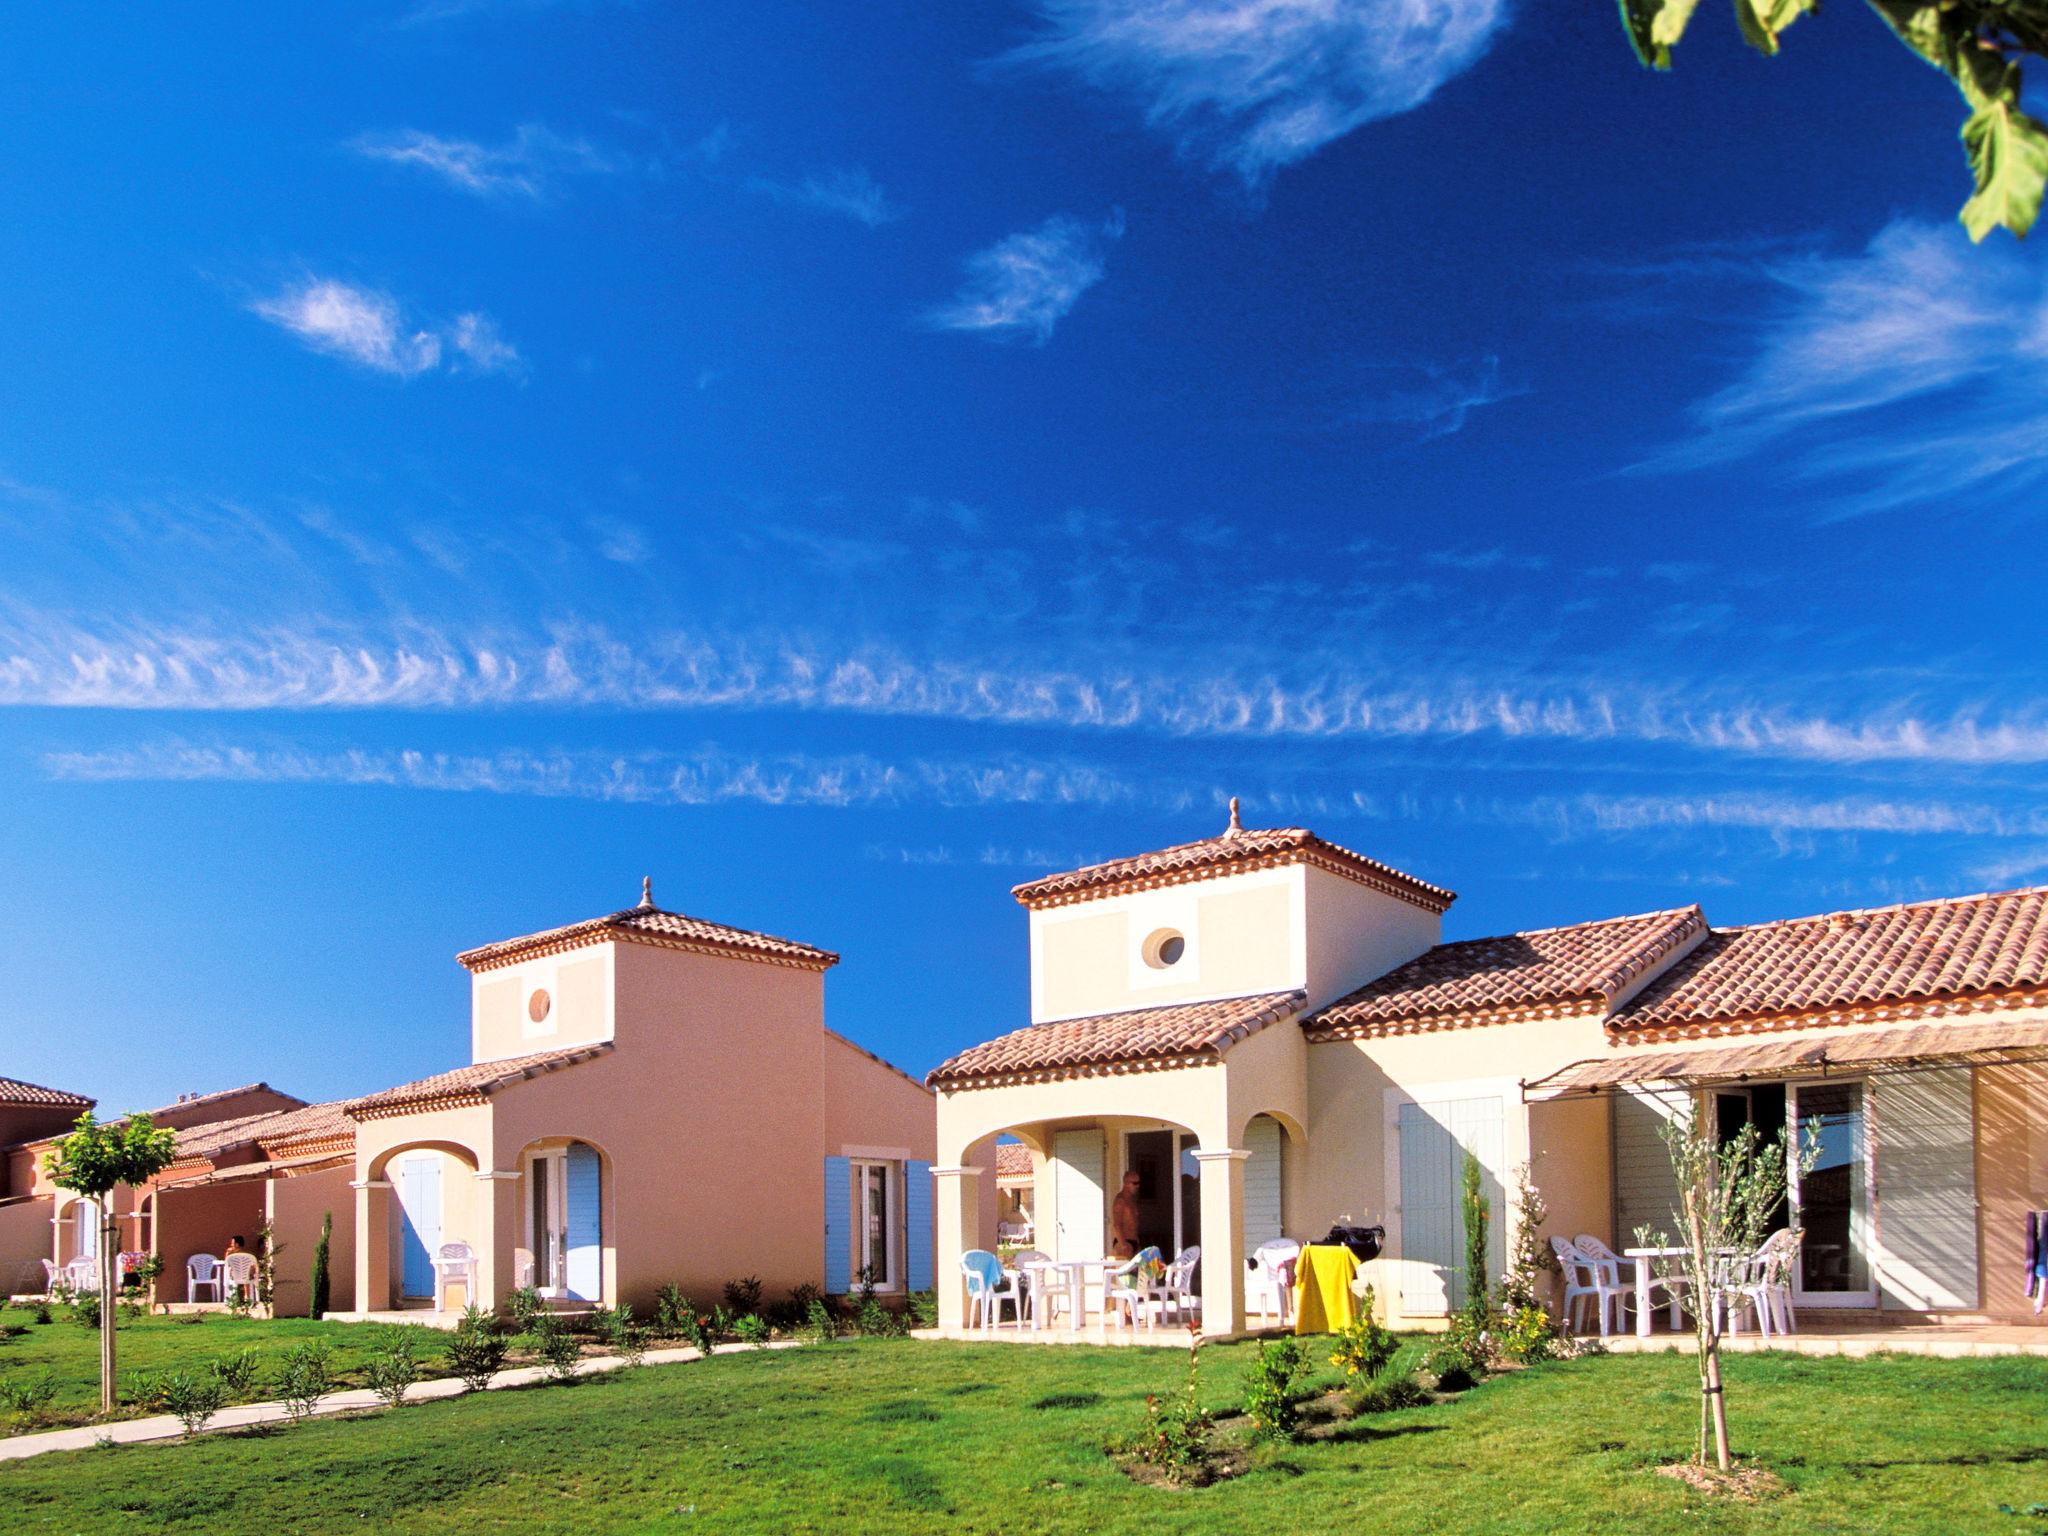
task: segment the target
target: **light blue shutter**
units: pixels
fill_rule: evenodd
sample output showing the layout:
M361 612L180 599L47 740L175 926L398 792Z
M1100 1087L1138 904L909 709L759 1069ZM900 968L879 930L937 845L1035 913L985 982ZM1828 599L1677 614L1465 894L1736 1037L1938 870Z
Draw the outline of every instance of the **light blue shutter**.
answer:
M1402 1103L1398 1115L1401 1217L1402 1307L1408 1314L1450 1310L1457 1256L1454 1158L1457 1150L1448 1130L1420 1104Z
M912 1160L905 1163L906 1258L907 1286L913 1293L932 1289L934 1284L934 1190L931 1162Z
M567 1258L566 1288L571 1299L601 1301L602 1296L601 1161L596 1151L588 1145L573 1142L567 1149L565 1178Z
M432 1297L435 1293L434 1263L441 1240L440 1162L434 1158L419 1158L402 1161L399 1172L399 1192L403 1232L402 1295L409 1298Z
M824 1290L828 1294L839 1295L849 1293L851 1281L851 1233L850 1229L851 1191L850 1159L844 1157L826 1157L824 1170L825 1238Z

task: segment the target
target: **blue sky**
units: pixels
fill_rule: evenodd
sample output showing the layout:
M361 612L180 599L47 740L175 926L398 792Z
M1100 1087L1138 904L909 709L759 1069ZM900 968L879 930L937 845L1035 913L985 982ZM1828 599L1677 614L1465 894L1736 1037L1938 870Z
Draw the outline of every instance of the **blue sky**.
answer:
M1 1072L97 1092L110 1111L259 1076L308 1096L357 1092L459 1062L467 1049L463 947L629 905L647 873L664 905L838 948L828 1021L915 1071L1025 1017L1025 923L1007 888L1045 870L1213 833L1233 792L1253 825L1299 824L1461 892L1446 931L1465 937L1698 901L1722 924L2048 879L2039 581L2048 425L2048 274L2039 243L1967 245L1952 217L1968 191L1952 91L1854 6L1802 20L1770 62L1704 15L1668 77L1638 70L1609 10L1523 0L1022 0L974 6L399 2L332 13L24 14L1 58L0 255L0 954L9 961Z

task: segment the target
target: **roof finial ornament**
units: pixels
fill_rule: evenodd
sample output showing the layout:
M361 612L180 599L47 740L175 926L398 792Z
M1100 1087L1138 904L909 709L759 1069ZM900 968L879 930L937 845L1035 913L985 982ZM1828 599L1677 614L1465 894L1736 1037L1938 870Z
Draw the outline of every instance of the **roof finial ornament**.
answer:
M643 876L642 891L639 905L640 909L654 909L654 903L651 892L651 876Z
M1231 837L1240 835L1244 832L1240 819L1240 805L1238 797L1232 796L1229 800L1229 821L1224 836Z

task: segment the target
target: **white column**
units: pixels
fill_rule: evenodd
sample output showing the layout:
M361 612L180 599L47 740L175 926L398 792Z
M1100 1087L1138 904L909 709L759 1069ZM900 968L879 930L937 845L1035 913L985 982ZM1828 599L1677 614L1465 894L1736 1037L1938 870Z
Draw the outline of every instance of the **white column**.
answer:
M1244 1165L1252 1153L1242 1149L1199 1149L1192 1154L1200 1167L1202 1308L1202 1331L1205 1338L1223 1338L1244 1332L1245 1326L1243 1252Z
M959 1264L962 1254L975 1245L979 1230L982 1167L961 1165L933 1167L935 1216L937 1225L934 1278L940 1329L959 1329L965 1326L965 1290Z

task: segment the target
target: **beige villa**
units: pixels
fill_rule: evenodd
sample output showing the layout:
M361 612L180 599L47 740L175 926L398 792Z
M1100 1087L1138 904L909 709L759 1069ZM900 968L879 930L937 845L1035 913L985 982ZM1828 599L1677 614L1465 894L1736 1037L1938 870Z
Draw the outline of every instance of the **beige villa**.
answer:
M923 1085L824 1026L824 974L839 958L825 949L659 909L645 885L640 905L575 924L487 945L457 957L471 974L471 1062L462 1067L344 1103L353 1131L352 1220L355 1312L501 1302L514 1287L531 1286L558 1305L650 1305L664 1283L709 1300L726 1280L758 1275L771 1297L805 1285L845 1294L865 1271L884 1296L932 1286L934 1101ZM469 1254L468 1265L440 1263L452 1244Z
M1490 938L1442 941L1453 893L1297 829L1242 829L1234 806L1221 836L1028 882L1014 892L1030 916L1030 1022L937 1068L940 1325L962 1326L961 1253L996 1237L979 1190L994 1174L990 1137L1025 1149L1033 1168L1035 1244L1061 1261L1104 1255L1108 1193L1138 1171L1141 1239L1166 1251L1199 1244L1202 1330L1223 1337L1246 1328L1246 1258L1267 1238L1316 1239L1338 1220L1387 1227L1374 1279L1391 1321L1428 1327L1461 1302L1458 1178L1467 1151L1481 1160L1494 1210L1495 1271L1523 1167L1548 1205L1550 1233L1595 1235L1619 1249L1672 1224L1673 1182L1658 1126L1674 1114L1818 1135L1821 1161L1793 1190L1790 1213L1805 1235L1793 1281L1796 1306L1878 1319L2031 1319L2023 1272L2026 1213L2048 1205L2048 887L1714 929L1698 905Z

